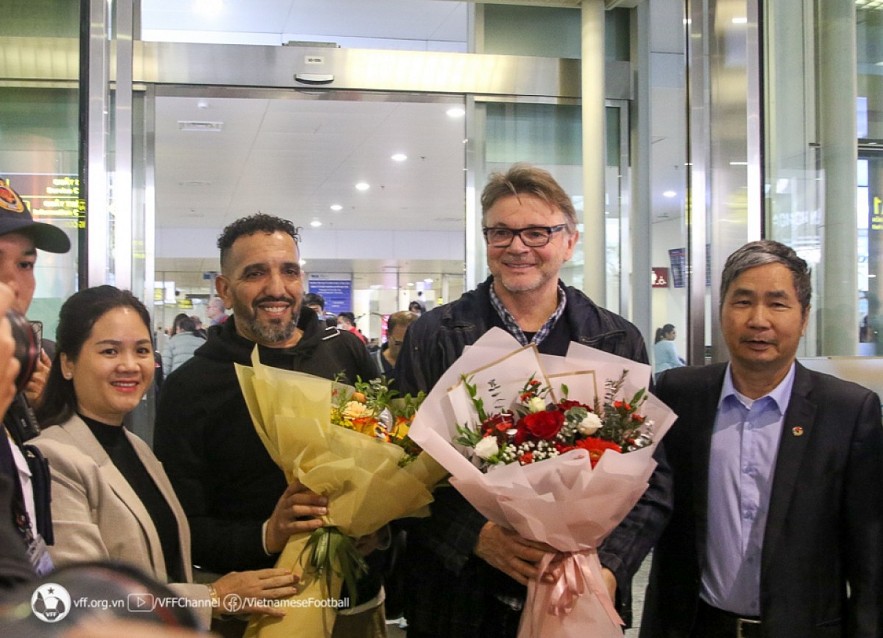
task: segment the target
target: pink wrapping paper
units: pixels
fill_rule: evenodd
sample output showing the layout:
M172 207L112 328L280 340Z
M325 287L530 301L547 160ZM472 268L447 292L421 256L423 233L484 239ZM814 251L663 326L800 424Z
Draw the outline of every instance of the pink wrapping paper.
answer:
M531 582L519 632L520 638L562 636L622 637L620 622L604 586L596 549L639 500L657 463L651 458L657 444L677 416L651 394L640 411L654 422L654 444L627 454L605 453L593 470L586 450L574 450L558 457L523 466L516 464L494 466L485 474L464 455L463 449L452 441L457 437L456 425L474 424L478 421L461 381L461 375L470 376L481 392L491 378L500 390L484 396L486 410L495 411L512 398L531 375L552 388L553 395L560 399L562 383L569 387L569 398L591 404L596 394L603 396L605 379L616 379L628 369L623 395L630 396L640 387L649 387L650 367L572 342L566 358L541 355L532 346L522 347L507 332L495 328L469 347L439 380L419 409L410 431L411 438L452 474L451 482L474 507L493 523L513 529L526 538L548 544L569 555L562 562L542 565L556 576L554 584Z

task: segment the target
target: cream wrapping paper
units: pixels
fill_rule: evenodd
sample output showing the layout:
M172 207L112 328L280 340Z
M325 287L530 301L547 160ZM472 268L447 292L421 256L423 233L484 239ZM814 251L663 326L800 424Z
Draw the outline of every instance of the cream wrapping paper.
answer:
M256 430L271 457L283 471L289 483L296 478L305 486L329 499L326 523L355 538L374 532L397 518L426 515L432 498L431 489L447 472L424 453L403 467L398 464L404 454L401 447L330 423L334 382L307 374L261 365L256 348L252 355L252 367L236 365L237 376ZM321 578L301 582L301 592L281 604L286 615L282 618L253 616L245 635L249 637L271 638L296 636L306 638L330 636L334 621L334 609L311 601L328 601L339 597L342 582L335 576L329 592ZM310 534L298 534L290 538L276 565L301 574L304 570L299 561Z
M496 524L513 529L526 538L551 545L568 556L559 564L543 564L557 578L553 584L531 581L519 632L520 637L622 638L621 622L603 585L597 547L639 500L656 465L652 457L655 447L677 416L651 394L640 412L654 421L652 445L627 454L605 453L593 470L586 451L574 450L560 456L523 466L516 463L494 466L485 474L464 455L464 449L455 443L457 424L475 426L479 420L461 379L465 376L475 385L489 415L511 405L526 381L532 376L552 389L552 398L563 399L562 385L569 387L568 397L591 405L598 394L603 404L604 381L619 378L628 369L622 395L629 398L640 388L649 388L650 367L572 342L566 358L539 354L533 346L523 347L505 331L494 328L467 349L436 384L419 409L410 430L411 438L451 473L451 482L480 513Z

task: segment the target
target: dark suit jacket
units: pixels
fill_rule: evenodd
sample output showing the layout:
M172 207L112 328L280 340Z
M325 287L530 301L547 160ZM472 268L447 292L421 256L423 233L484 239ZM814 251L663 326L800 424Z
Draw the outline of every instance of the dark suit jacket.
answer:
M811 371L798 364L776 463L762 553L760 600L763 635L768 638L883 637L883 430L879 396L861 386ZM673 473L674 507L672 518L655 551L640 636L644 638L688 636L695 619L706 546L707 514L708 467L711 435L726 367L726 363L697 368L677 368L661 374L654 392L680 416L662 442Z

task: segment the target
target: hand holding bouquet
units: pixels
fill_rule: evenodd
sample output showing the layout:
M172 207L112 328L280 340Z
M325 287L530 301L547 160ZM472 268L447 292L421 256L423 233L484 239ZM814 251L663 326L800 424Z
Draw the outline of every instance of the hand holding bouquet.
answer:
M372 424L370 437L346 425L339 410L334 423L335 410L352 399L353 391L327 379L261 365L255 348L251 367L237 365L236 370L256 431L273 459L284 472L289 482L296 478L312 491L327 496L329 501L325 527L311 533L291 536L276 565L302 572L301 583L306 586L292 599L300 599L287 607L284 618L264 617L251 621L246 636L329 636L333 625L333 606L320 603L338 599L344 574L354 580L359 568L359 557L351 540L374 533L394 519L425 514L432 499L430 490L446 473L424 453L411 458L402 446L377 436ZM363 412L358 416L379 423L381 416Z

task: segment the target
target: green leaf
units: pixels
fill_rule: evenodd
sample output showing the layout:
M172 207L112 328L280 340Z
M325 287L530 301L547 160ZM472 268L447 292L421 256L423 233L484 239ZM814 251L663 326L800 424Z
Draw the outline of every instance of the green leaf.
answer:
M331 592L333 574L338 574L346 585L349 594L353 599L353 605L357 605L357 580L368 572L368 566L356 547L353 539L342 532L336 527L330 526L317 529L310 536L298 560L304 567L304 575L309 578L323 578L326 592ZM302 560L306 553L306 561Z

